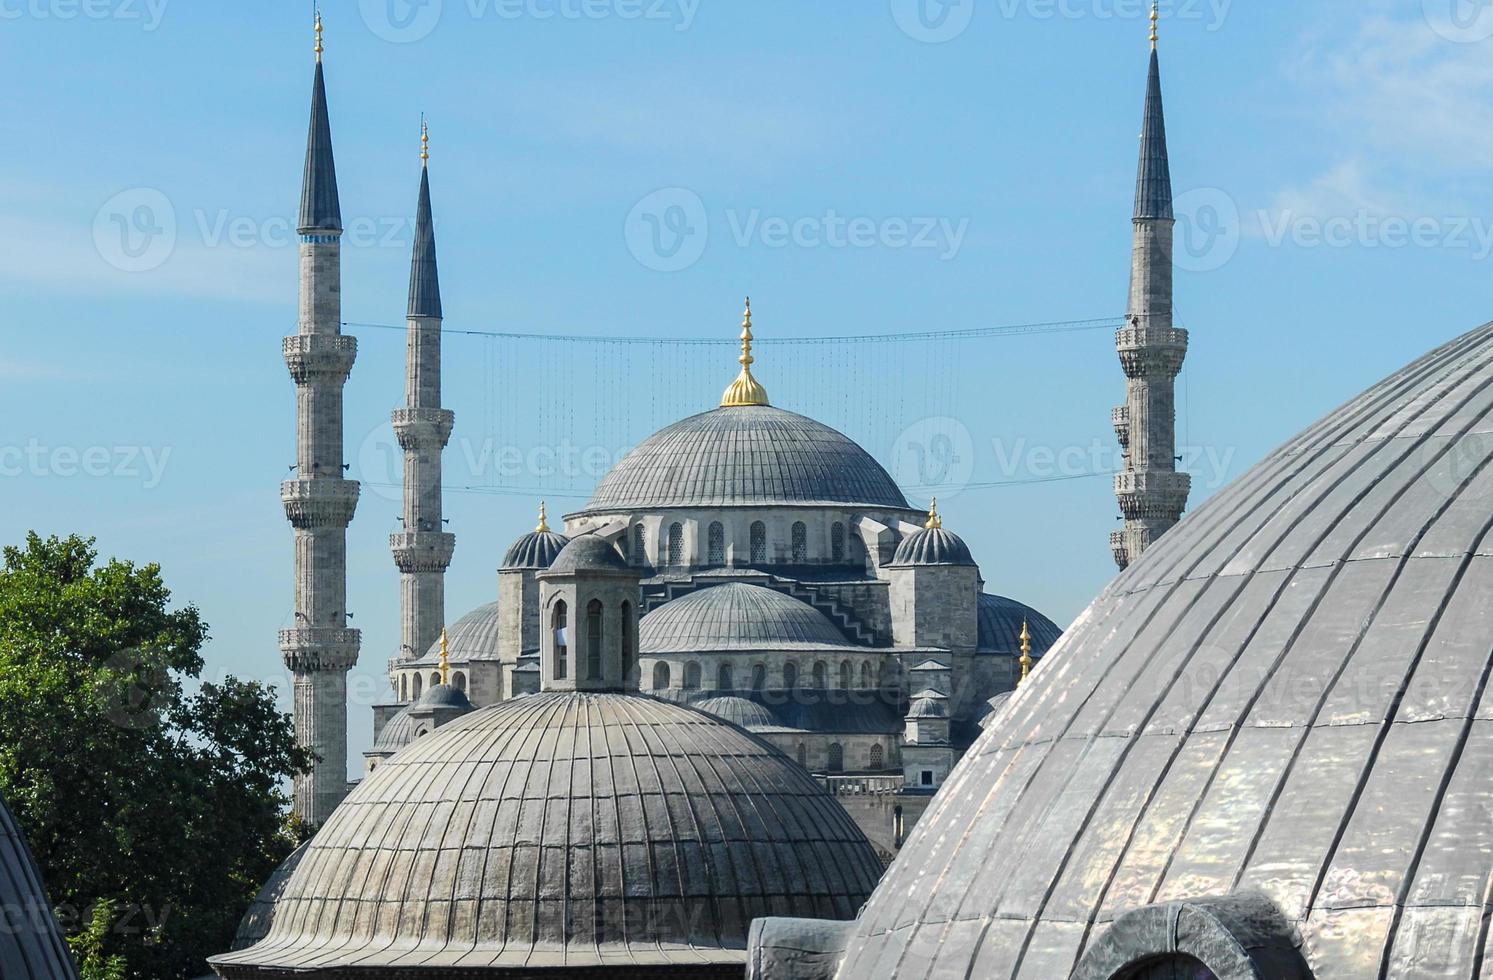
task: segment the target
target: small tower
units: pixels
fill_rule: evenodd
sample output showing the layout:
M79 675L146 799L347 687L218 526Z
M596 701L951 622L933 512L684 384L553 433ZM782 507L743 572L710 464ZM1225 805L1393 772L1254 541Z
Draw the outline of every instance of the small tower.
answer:
M894 644L906 647L940 647L961 654L972 653L978 644L978 597L980 589L980 572L965 541L945 528L934 499L923 527L901 540L890 563L886 567L892 613Z
M294 813L310 827L322 824L347 791L347 672L357 661L361 633L346 626L346 531L358 501L359 483L344 478L343 390L357 353L356 339L341 334L340 265L341 220L322 62L322 26L319 12L316 21L316 55L309 131L298 230L300 238L300 294L298 334L283 339L283 354L297 391L297 462L294 478L281 484L282 501L295 533L295 623L279 633L279 645L286 665L293 675L295 725L298 743L313 750L317 758L312 771L294 780Z
M929 688L914 694L906 717L902 753L906 791L931 793L938 788L950 773L956 760L956 754L951 741L948 696L940 690Z
M1151 54L1135 203L1131 291L1127 324L1117 332L1117 350L1128 381L1127 403L1113 412L1116 431L1127 454L1125 467L1115 478L1116 493L1125 523L1124 530L1111 534L1111 547L1118 565L1124 569L1181 519L1190 491L1190 475L1176 471L1176 426L1175 383L1188 349L1188 331L1173 327L1173 274L1174 214L1157 45L1158 7L1152 6Z
M392 411L393 428L405 457L404 473L403 530L390 536L390 547L401 578L401 643L398 660L415 660L431 648L444 623L444 576L454 550L454 535L443 529L441 454L451 435L454 413L441 407L441 349L442 313L428 173L429 146L428 129L422 120L421 145L421 171L407 312L406 406Z
M548 568L571 539L552 530L548 523L545 505L541 500L538 522L534 530L522 536L509 547L498 573L499 632L498 645L502 673L498 695L500 700L539 691L540 613L540 593L539 574Z
M545 691L632 692L638 690L638 611L642 570L629 564L611 543L595 534L584 534L568 542L545 572L539 572L541 632L540 661L540 688Z

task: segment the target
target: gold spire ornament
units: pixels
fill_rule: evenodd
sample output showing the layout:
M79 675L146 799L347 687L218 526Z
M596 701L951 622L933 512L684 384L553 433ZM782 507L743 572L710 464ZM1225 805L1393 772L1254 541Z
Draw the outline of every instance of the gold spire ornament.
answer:
M1157 50L1158 37L1159 5L1159 0L1154 0L1150 17L1151 30L1150 37L1151 47L1153 51Z
M428 124L422 113L421 126L422 133L421 138L421 154L422 166L427 166L429 158L429 143Z
M1024 619L1023 626L1020 636L1021 648L1021 657L1019 661L1021 672L1018 687L1028 680L1034 662L1031 656L1031 637L1028 621Z
M539 512L539 519L538 524L534 530L538 533L549 533L551 529L547 522L546 503L541 501Z
M323 26L321 14L318 6L315 13L315 27L316 41L315 46L316 62L321 63L324 48L323 43Z
M924 525L925 529L941 529L943 525L941 517L938 513L937 506L937 497L932 498L928 517Z
M443 626L440 641L440 668L441 684L445 685L450 683L450 665L448 648L447 631Z
M751 367L755 360L751 352L751 346L753 341L750 300L748 296L746 303L741 338L741 354L738 360L741 365L741 372L723 394L720 407L769 406L768 397L764 387L752 376Z

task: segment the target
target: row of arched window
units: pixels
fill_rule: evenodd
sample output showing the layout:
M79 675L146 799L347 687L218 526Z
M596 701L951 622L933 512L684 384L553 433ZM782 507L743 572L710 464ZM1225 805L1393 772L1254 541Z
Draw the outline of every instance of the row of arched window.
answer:
M874 690L885 680L885 663L880 671L874 670L870 662L862 662L859 671L859 690ZM703 672L699 662L689 661L684 666L682 687L688 691L702 688ZM656 661L653 667L652 686L655 691L671 687L672 674L670 664L664 661ZM737 690L735 670L731 664L725 662L719 666L714 689L721 691ZM854 690L857 673L851 660L844 660L838 666L838 687L844 690ZM812 689L828 690L829 666L825 661L816 661L811 668ZM767 688L767 666L758 662L752 666L750 690L761 691ZM790 690L798 688L800 667L790 660L783 668L784 687Z
M667 527L663 558L664 564L669 567L681 567L691 563L691 557L686 552L684 524L675 521ZM725 524L718 521L709 524L706 533L705 565L724 566L727 559ZM769 561L767 525L757 520L749 527L748 556L749 564L763 564ZM632 562L645 563L647 559L645 526L640 523L634 525L630 536L624 535L621 545L624 555ZM792 523L790 530L790 561L795 564L806 564L810 559L808 545L808 527L803 521ZM831 527L831 562L843 562L846 557L846 529L844 523L836 522Z
M399 698L401 702L408 702L419 699L425 688L423 675L416 673L404 673L399 675ZM454 671L451 675L451 684L463 693L467 692L467 680L464 671ZM431 672L429 683L432 688L441 683L441 676L439 672Z
M603 644L605 631L603 622L605 607L600 599L592 599L586 606L585 655L585 680L600 680L604 678ZM554 652L552 664L552 677L556 680L566 680L570 675L570 645L568 603L562 599L554 604L551 617ZM623 628L621 632L621 656L623 677L630 676L634 669L633 632L631 628L632 607L630 602L624 601L620 606Z
M828 745L826 771L833 772L842 772L845 768L845 754L843 746L838 742ZM869 749L867 770L878 771L885 767L885 756L883 746L876 744ZM800 742L797 747L797 761L801 767L808 768L808 752L806 744Z

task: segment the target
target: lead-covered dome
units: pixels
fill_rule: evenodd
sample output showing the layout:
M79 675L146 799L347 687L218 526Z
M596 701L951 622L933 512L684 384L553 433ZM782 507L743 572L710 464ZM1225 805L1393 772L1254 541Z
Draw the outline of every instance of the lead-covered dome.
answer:
M702 589L671 601L644 616L639 624L639 647L642 654L728 652L756 650L779 651L843 650L850 646L845 637L825 615L798 599L761 586L735 582Z
M271 929L259 945L212 960L221 976L468 976L483 969L534 976L606 966L632 970L634 976L740 977L750 920L769 915L849 918L862 903L882 870L876 854L848 814L808 773L756 736L693 709L643 697L618 694L542 693L482 709L442 727L387 761L358 785L314 837L276 901Z
M831 505L907 510L907 501L887 471L850 438L812 419L766 405L744 405L717 409L682 420L656 433L623 457L599 485L585 510L589 512L608 513L688 507Z
M978 653L1020 654L1020 635L1024 623L1028 627L1031 638L1032 655L1037 658L1043 656L1061 637L1062 629L1038 610L1010 598L982 593L978 598L977 612L978 618Z
M493 602L482 605L465 614L448 627L446 639L449 660L454 663L466 663L499 659L499 642L500 616L499 603ZM437 638L417 663L422 666L439 665L441 641Z
M62 937L36 863L21 831L4 800L0 798L0 924L0 977L10 980L77 980L78 975L67 946Z
M939 526L921 529L901 541L896 549L891 565L896 566L948 565L972 566L976 564L966 543L957 535Z
M1471 333L1404 369L1285 445L1168 532L1082 615L965 757L923 818L854 930L839 977L869 980L939 976L1067 977L1089 950L1080 977L1132 976L1135 963L1189 947L1217 978L1302 976L1301 971L1244 972L1219 960L1243 950L1299 946L1317 980L1399 977L1477 978L1485 955L1489 885L1493 878L1493 600L1493 325ZM1247 917L1251 939L1230 930L1229 902L1253 902L1253 892L1280 914ZM1130 909L1124 929L1108 925Z

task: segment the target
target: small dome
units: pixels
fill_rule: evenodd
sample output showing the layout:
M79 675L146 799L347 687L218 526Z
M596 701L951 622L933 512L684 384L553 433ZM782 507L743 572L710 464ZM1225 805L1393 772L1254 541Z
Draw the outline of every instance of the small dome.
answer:
M572 539L561 550L547 570L551 574L559 575L587 571L617 572L634 575L639 573L627 563L615 546L605 539L594 534L585 534Z
M391 755L417 740L420 724L410 714L411 706L406 706L386 721L373 745L371 753L377 755Z
M947 697L939 692L933 691L926 691L914 696L907 718L921 718L940 719L949 717L946 705Z
M564 535L553 531L531 531L518 539L508 550L501 566L502 569L548 569L571 539Z
M696 703L694 707L748 730L777 727L779 722L768 708L761 704L745 698L733 696L724 696L704 699Z
M644 616L639 625L639 648L643 654L794 650L844 650L851 647L841 632L822 613L798 599L764 587L735 582L702 589L667 603Z
M460 664L476 661L491 661L499 659L500 610L498 602L491 602L478 607L467 613L447 628L448 655L451 662ZM438 638L416 663L421 666L434 666L440 663L440 642Z
M1020 634L1024 622L1029 626L1033 658L1041 658L1062 636L1062 629L1036 609L1011 599L983 593L978 600L978 654L996 653L1014 655L1020 654Z
M471 712L475 708L463 691L451 684L437 684L428 688L414 705L414 709L427 708L437 708L458 709Z
M0 928L0 975L9 980L76 980L78 975L67 946L63 940L37 866L21 831L7 805L0 799L0 910L4 911L4 928Z
M270 933L258 945L211 960L227 980L304 972L311 976L501 973L505 970L575 976L607 965L639 977L740 975L751 920L769 916L850 918L883 872L876 853L844 808L814 778L765 741L701 711L640 696L552 692L489 706L444 726L380 766L357 786L314 837L276 902Z
M940 527L922 529L902 540L895 552L892 564L901 566L910 565L937 565L974 566L975 562L969 548L959 536Z
M653 435L629 452L601 482L585 510L590 514L724 506L837 505L906 511L908 503L887 471L849 437L812 419L765 405L744 405L717 409L677 422Z

